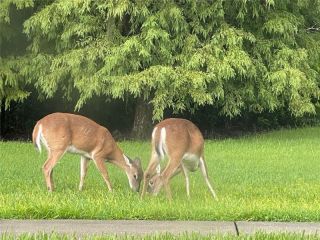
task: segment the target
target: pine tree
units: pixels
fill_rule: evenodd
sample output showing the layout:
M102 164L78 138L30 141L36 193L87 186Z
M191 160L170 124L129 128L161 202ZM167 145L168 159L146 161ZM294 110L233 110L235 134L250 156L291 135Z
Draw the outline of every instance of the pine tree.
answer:
M80 95L76 108L80 108L91 98L100 94L108 98L123 98L128 95L150 102L153 107L153 119L158 120L162 118L165 109L170 109L175 112L192 111L203 105L212 105L219 109L220 115L232 117L251 112L261 112L285 109L295 116L302 116L308 113L315 113L319 99L320 35L320 3L316 0L262 0L258 1L234 0L193 1L189 0L142 1L116 0L56 0L46 1L27 0L19 2L21 7L34 6L35 13L24 22L24 31L31 40L27 57L27 62L14 79L21 77L35 82L37 88L48 97L53 96L58 88L62 88L67 96L75 89ZM11 5L19 1L7 0Z

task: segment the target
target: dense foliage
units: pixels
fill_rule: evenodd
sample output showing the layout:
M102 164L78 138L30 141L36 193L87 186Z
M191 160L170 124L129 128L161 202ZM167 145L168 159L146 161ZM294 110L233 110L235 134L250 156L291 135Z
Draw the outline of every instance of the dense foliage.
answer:
M30 58L24 56L27 45L25 36L22 32L22 26L23 22L30 14L30 9L26 10L24 9L33 6L33 1L20 1L2 0L0 3L0 102L4 102L8 108L11 101L19 101L25 99L29 94L24 88L28 80L21 72L22 67L26 64L30 63Z
M61 88L66 97L78 96L76 107L80 108L90 99L97 95L108 99L123 98L127 96L142 97L153 105L153 119L162 119L165 108L176 112L196 110L199 106L212 105L221 116L233 117L250 113L285 111L294 116L298 117L308 113L315 114L320 94L319 88L320 54L320 2L316 0L263 0L257 1L237 0L222 0L204 1L182 0L148 1L112 0L1 0L0 5L0 47L5 50L0 52L0 97L8 102L25 98L28 94L23 87L27 83L32 83L44 97L51 97ZM17 35L27 37L19 46L14 45ZM17 26L23 22L23 35Z

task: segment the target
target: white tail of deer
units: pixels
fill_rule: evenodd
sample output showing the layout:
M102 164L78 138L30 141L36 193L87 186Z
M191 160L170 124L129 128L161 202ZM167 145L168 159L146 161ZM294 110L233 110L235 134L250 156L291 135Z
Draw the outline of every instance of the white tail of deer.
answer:
M142 198L146 191L157 195L160 190L164 186L168 199L172 199L169 183L170 179L181 171L185 178L187 195L190 196L188 172L191 171L196 171L199 167L207 185L213 197L216 198L216 195L211 185L208 175L207 168L204 157L204 140L202 135L198 128L191 122L185 119L171 118L162 121L154 127L152 135L152 149L150 162L144 175L144 181L141 196ZM166 156L168 156L168 162L164 170L161 173L160 164L160 160Z
M104 161L108 161L124 170L128 178L131 189L138 192L140 184L143 174L140 161L139 159L133 160L123 154L110 133L106 128L85 117L79 115L64 113L54 113L46 116L37 122L33 131L33 142L37 148L41 151L41 143L47 149L48 155L47 159L43 167L43 171L47 187L50 192L54 189L52 177L54 167L61 157L67 152L81 154L81 164L79 189L82 190L89 161L92 160L100 172L110 192L112 188Z

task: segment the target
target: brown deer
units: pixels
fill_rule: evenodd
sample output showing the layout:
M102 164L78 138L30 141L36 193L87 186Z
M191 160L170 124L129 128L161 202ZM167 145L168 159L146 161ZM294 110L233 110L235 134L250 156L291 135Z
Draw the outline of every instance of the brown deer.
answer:
M53 174L53 168L62 156L67 152L81 154L81 166L79 190L82 190L85 176L87 171L89 161L92 160L100 172L109 190L112 191L112 187L105 164L105 161L112 163L124 170L128 178L131 189L138 192L143 173L141 165L140 159L132 160L124 154L117 145L110 132L106 128L83 116L66 113L54 113L46 116L37 122L34 128L32 137L34 145L41 153L41 143L46 147L48 154L47 160L43 166L43 171L47 187L49 191L53 191L54 187L52 178Z
M170 179L181 171L185 177L187 196L190 196L188 171L194 172L200 167L202 174L209 189L213 197L216 198L216 195L212 187L208 177L207 168L204 158L204 139L199 129L191 122L185 119L173 118L169 118L158 123L154 128L152 134L152 147L151 158L146 171L145 170L143 187L141 197L143 197L146 191L157 195L163 186L169 199L172 199L169 183ZM168 162L164 170L161 173L160 164L160 160L166 156L168 156Z

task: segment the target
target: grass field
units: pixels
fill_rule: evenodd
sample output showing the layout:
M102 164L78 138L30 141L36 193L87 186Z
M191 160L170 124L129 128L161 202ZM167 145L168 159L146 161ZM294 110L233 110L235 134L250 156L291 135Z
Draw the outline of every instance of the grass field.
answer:
M202 236L198 234L184 234L176 236L175 235L167 234L140 236L99 236L81 237L81 239L104 240L299 240L303 239L306 240L314 240L319 239L319 235L292 234L285 233L281 234L274 234L259 233L252 235L242 235L238 236L230 235L214 235ZM0 240L37 240L39 239L62 240L72 239L76 240L80 238L76 236L63 235L59 235L54 233L50 234L40 234L25 234L18 237L11 235L4 235L0 236Z
M187 200L183 178L178 174L171 183L174 201L169 205L163 192L157 197L147 196L144 200L140 200L138 194L130 191L125 174L112 165L107 164L115 192L109 193L103 181L94 164L90 164L84 191L78 192L79 174L79 156L67 154L56 166L54 172L55 192L47 193L41 169L46 157L46 153L38 154L31 143L11 142L0 142L0 218L39 218L43 219L58 218L119 219L170 219L215 220L320 221L320 128L305 128L294 130L284 130L238 139L216 140L206 141L205 152L210 175L214 182L219 201L213 201L199 171L190 175L191 200ZM145 168L149 159L150 151L150 142L121 142L120 144L125 153L132 157L141 156Z

